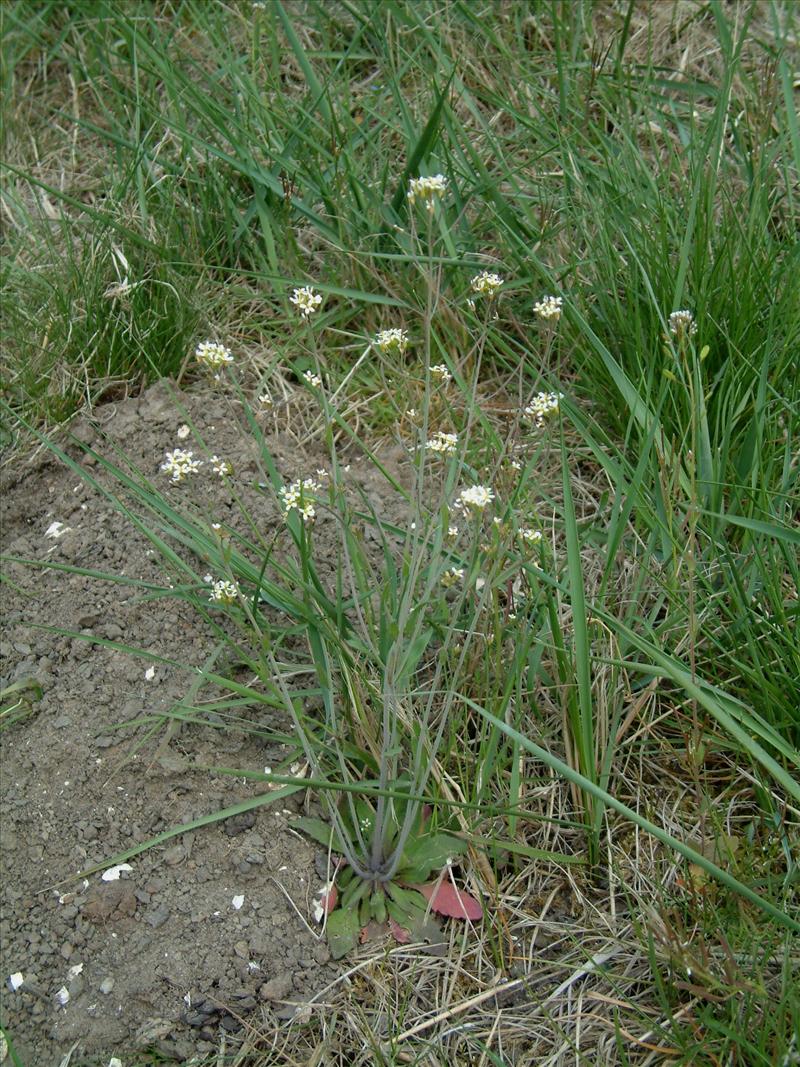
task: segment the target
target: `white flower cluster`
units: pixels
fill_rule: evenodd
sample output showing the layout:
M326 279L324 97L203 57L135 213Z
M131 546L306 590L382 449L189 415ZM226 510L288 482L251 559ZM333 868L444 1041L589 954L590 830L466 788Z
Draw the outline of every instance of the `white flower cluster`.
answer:
M389 354L404 354L409 344L409 336L405 330L398 328L391 328L385 330L379 331L374 338L374 344L382 353Z
M536 544L542 540L542 535L541 531L530 528L524 527L519 529L519 535L526 544Z
M452 375L451 373L445 364L439 364L431 367L431 375L444 383L446 383L452 380Z
M267 390L265 392L257 396L257 401L262 409L269 409L273 404L273 400L271 395Z
M307 319L318 310L322 303L323 299L322 295L317 293L311 288L307 286L300 288L295 288L289 300L295 307L303 318Z
M438 431L433 437L427 441L426 446L429 451L440 454L449 455L455 454L457 448L458 440L457 434Z
M445 176L439 174L434 176L411 179L408 194L408 199L412 204L418 199L424 202L429 211L434 211L435 201L443 196L447 189L448 182Z
M669 332L679 340L687 339L695 335L697 331L697 327L692 311L684 309L672 312L669 317Z
M322 487L320 483L311 478L306 478L301 480L297 480L287 486L281 487L280 495L285 514L294 509L298 511L303 521L309 523L313 522L316 515L314 495L320 491Z
M221 477L231 475L233 471L232 465L227 461L222 459L216 455L212 455L209 460L212 467L213 472Z
M210 341L206 341L199 344L195 351L195 357L198 363L210 371L215 373L215 377L219 379L219 371L225 366L233 363L234 359L229 349L221 344Z
M493 298L502 286L504 282L503 278L496 273L486 271L482 271L472 279L470 285L471 291L478 295L486 296Z
M311 370L306 370L302 376L307 385L311 387L318 388L322 388L322 380L320 376Z
M532 401L524 410L523 414L529 419L535 422L536 426L542 426L546 418L558 412L560 401L563 397L563 393L550 393L540 392L534 397Z
M234 582L227 580L220 580L214 581L211 575L206 575L204 580L211 583L211 590L209 596L212 601L224 604L231 604L236 602L241 594L239 586Z
M453 506L459 509L469 509L480 511L484 509L494 500L495 496L494 492L490 487L477 485L461 491Z
M540 318L547 321L551 320L556 321L561 317L563 304L563 299L558 296L544 296L542 300L534 304L533 309L536 315Z
M451 567L442 576L441 581L441 585L446 588L449 588L454 586L464 579L465 572L463 568Z
M202 465L202 461L195 459L192 451L177 448L165 454L165 460L161 465L161 470L169 474L173 483L178 483L184 480L188 475L196 473Z

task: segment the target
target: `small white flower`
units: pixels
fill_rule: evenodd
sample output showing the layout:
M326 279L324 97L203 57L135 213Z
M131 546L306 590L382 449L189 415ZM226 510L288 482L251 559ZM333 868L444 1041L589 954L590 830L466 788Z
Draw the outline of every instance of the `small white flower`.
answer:
M321 491L322 485L318 482L311 478L297 480L289 485L281 488L279 492L285 515L288 515L290 511L297 510L304 522L312 523L316 517L315 502L315 494Z
M398 328L392 328L384 330L378 332L373 341L376 347L383 353L388 354L393 353L401 355L405 353L409 343L409 336L405 330Z
M550 393L540 392L533 399L529 405L525 408L523 413L525 417L535 422L536 426L542 426L545 419L550 416L555 414L559 409L560 401L563 397L564 393Z
M407 414L409 418L414 419L418 414L416 409L412 407L407 410Z
M504 279L499 274L487 271L482 271L471 280L470 286L471 292L477 295L486 296L491 299L496 295L504 283Z
M523 541L528 544L536 544L542 540L542 533L538 530L530 528L521 528L519 534Z
M178 483L184 480L188 475L196 473L202 465L202 461L195 460L192 452L178 448L166 453L165 460L161 465L161 470L169 474L173 483Z
M232 465L229 462L222 459L216 455L212 455L209 460L214 473L221 477L232 475L233 471Z
M215 380L220 380L219 371L225 366L233 363L234 359L229 349L218 342L206 341L198 345L195 352L196 361L210 371L214 373Z
M207 584L209 584L213 582L213 577L210 573L206 573L203 577L203 582Z
M313 388L322 388L322 380L320 376L311 370L308 370L304 372L302 376L307 385Z
M445 176L439 174L434 176L411 179L408 194L407 194L409 202L413 203L418 199L424 203L428 211L433 211L436 200L441 198L447 190L448 181Z
M462 490L453 506L460 509L471 509L480 511L484 509L493 501L495 496L494 492L490 487L477 485L466 489Z
M559 296L545 296L538 302L534 304L533 309L536 315L541 319L548 321L557 321L561 317L563 304L563 298Z
M270 392L266 391L258 396L257 399L260 406L265 409L269 408L273 405L273 401Z
M452 524L448 526L447 537L451 539L456 539L459 534L459 529L457 525Z
M289 299L303 318L307 319L318 310L322 303L323 299L322 295L317 293L311 288L307 286L300 288L295 288Z
M451 373L445 364L439 364L431 367L431 375L444 383L447 383L452 380L452 375Z
M182 440L186 439L190 435L191 431L189 426L183 423L178 429L176 433L177 438Z
M449 588L455 585L464 579L465 572L463 568L451 567L442 576L441 583L445 588Z
M687 339L695 335L697 331L697 325L694 319L693 313L689 310L679 310L671 313L668 320L670 333L679 340Z
M212 601L223 604L232 604L237 601L241 593L239 586L234 582L227 580L217 580L212 583L212 588L209 596Z
M457 450L458 438L457 434L447 433L441 431L437 431L432 438L426 442L426 446L429 451L440 454L449 455L455 454Z

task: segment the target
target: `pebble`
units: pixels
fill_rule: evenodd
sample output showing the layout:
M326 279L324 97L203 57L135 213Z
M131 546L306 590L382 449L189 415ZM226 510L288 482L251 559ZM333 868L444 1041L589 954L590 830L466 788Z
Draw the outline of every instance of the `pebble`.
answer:
M101 983L99 987L100 994L109 995L113 991L115 983L113 978L107 976Z
M234 836L242 833L251 828L255 825L256 817L253 812L245 812L238 815L230 817L224 821L224 831L227 836Z
M164 905L160 905L144 915L144 920L155 929L159 928L167 922L170 916L170 910Z
M61 945L60 952L62 957L67 960L71 957L74 951L73 945L69 942L66 942Z
M260 986L259 991L259 995L262 1000L268 1001L281 999L285 997L291 992L293 985L292 975L289 973L284 973L274 977Z

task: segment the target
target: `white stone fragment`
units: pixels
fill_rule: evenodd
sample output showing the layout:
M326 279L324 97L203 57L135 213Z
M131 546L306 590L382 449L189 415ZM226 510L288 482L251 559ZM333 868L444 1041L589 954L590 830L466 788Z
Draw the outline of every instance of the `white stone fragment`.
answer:
M44 535L46 538L57 539L59 538L71 530L72 529L60 521L55 521L49 526Z
M101 876L102 880L107 882L119 880L122 872L129 872L134 869L128 863L121 863L110 868L104 871Z

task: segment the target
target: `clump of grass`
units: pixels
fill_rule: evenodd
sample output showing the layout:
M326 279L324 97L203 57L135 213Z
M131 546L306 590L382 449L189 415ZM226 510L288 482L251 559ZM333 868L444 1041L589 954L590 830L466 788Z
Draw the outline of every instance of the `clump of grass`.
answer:
M113 470L149 530L157 517L172 537L158 542L180 593L212 620L225 619L263 688L247 698L284 709L340 846L361 886L400 863L422 804L432 806L434 827L469 846L455 873L487 906L480 944L503 971L516 953L504 930L509 912L529 924L524 900L535 862L560 863L580 895L582 861L625 856L620 817L660 836L648 853L636 846L629 912L656 913L625 941L638 988L613 975L623 1002L609 1056L636 1063L662 1045L677 1062L700 1062L703 1042L750 1063L786 1055L796 1004L790 990L791 951L756 917L755 903L792 926L798 767L797 536L792 526L797 486L797 250L792 228L800 154L790 72L797 22L792 5L603 8L585 3L477 9L469 4L326 5L301 12L275 1L263 9L202 4L150 10L132 20L115 5L7 4L7 88L34 86L5 124L11 179L6 188L5 282L11 295L6 400L35 420L64 416L114 383L201 372L185 358L208 327L253 361L229 388L242 391L277 508L281 489L255 396L272 393L274 418L282 418L281 397L306 389L305 424L328 448L330 480L302 471L276 548L257 534L220 539L209 516L176 508L162 486ZM53 56L77 88L61 115L93 195L85 199L26 150L20 131L47 93ZM398 440L415 455L413 486L392 486L406 519L393 523L348 493L340 451L345 442L377 464L377 438ZM278 661L286 634L272 617L278 609L307 637L312 690L297 692ZM334 515L341 532L333 586L319 574L306 509ZM340 1016L345 1043L365 1031L391 1062L375 1010ZM749 823L737 836L715 816L735 784L747 792ZM491 489L484 502L480 516L455 521L451 503L470 486ZM576 1036L559 995L546 1021L566 1049ZM696 982L677 988L675 946L689 939ZM650 788L665 777L676 801L669 820ZM663 53L668 40L696 53L688 71ZM208 564L220 595L211 600L194 559ZM468 1052L481 1057L494 1039L488 1023ZM309 785L277 771L270 782L292 790ZM204 476L224 477L195 441ZM773 1017L757 1011L766 990L780 1007ZM491 972L482 956L471 971L478 985ZM712 874L749 901L711 889ZM635 1010L641 987L651 989L647 1011ZM375 1004L394 1004L381 978ZM308 310L305 334L297 331L296 307ZM716 845L739 837L736 857Z

